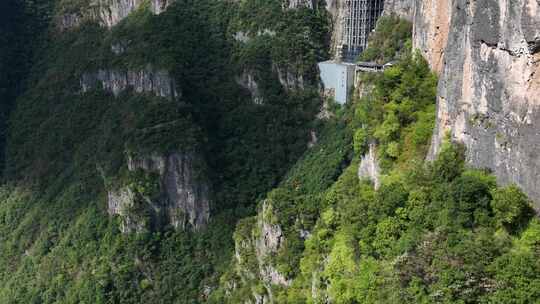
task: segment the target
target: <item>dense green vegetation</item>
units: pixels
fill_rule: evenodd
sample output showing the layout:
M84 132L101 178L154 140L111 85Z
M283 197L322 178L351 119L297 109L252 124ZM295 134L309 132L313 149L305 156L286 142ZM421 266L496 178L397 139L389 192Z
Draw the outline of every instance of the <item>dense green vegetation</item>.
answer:
M241 303L257 295L271 295L276 303L420 303L532 303L540 298L540 222L534 217L528 198L515 186L498 187L493 175L466 167L462 147L447 142L436 162L423 163L434 123L436 79L421 56L413 52L408 41L411 25L394 17L382 18L363 60L399 60L382 74L364 75L361 81L372 92L335 111L329 120L313 122L322 102L317 93L316 62L327 58L329 17L324 9L283 10L280 1L264 0L229 1L178 0L164 13L156 17L148 11L148 3L109 31L88 20L76 28L61 32L54 26L44 27L52 12L75 12L90 1L24 1L25 6L11 6L14 2L0 3L1 41L10 47L0 49L0 68L10 71L0 75L2 115L11 110L10 101L19 96L9 119L5 181L0 187L0 303ZM120 219L107 215L107 188L123 182L151 197L160 189L153 174L126 170L126 155L176 152L196 152L206 164L197 172L208 177L213 189L210 226L201 232L176 231L170 227L131 234L119 233ZM82 94L80 80L82 74L103 69L140 71L149 68L168 70L182 94L178 99L157 97L128 90L117 96L98 88ZM358 165L369 144L374 144L382 170L381 185L376 191L368 180L358 180ZM257 257L262 224L280 228L280 246L261 262ZM265 102L255 105L249 92L234 81L245 71L253 74ZM276 270L291 286L269 284L260 273L261 263ZM24 32L37 39L21 58L15 55L25 37L13 34ZM317 133L318 142L307 150L310 131ZM298 83L281 83L279 77L289 73ZM121 45L124 50L117 55L110 46ZM37 25L49 30L40 36Z
M409 21L401 19L397 16L391 15L382 17L377 21L377 29L369 38L368 48L359 56L359 60L364 61L374 61L383 64L399 58L411 45L411 39L412 25Z
M44 44L35 46L39 55L33 67L27 90L18 100L9 120L6 179L0 200L1 253L0 258L0 303L204 303L210 289L215 287L233 252L232 233L238 219L254 212L256 200L277 184L306 149L310 130L321 128L312 122L321 102L313 79L315 64L325 56L327 16L315 10L284 11L272 1L246 1L240 2L179 0L160 16L149 14L147 6L137 11L109 31L92 22L85 22L76 28L61 32L52 24L43 35ZM153 183L144 175L126 172L126 154L170 153L175 151L196 151L206 163L203 169L213 185L212 218L209 228L200 233L175 231L170 228L139 234L124 235L119 232L119 221L106 213L106 188L119 182L132 184L142 192L153 191ZM182 95L178 100L126 91L117 96L99 89L81 94L81 75L103 69L140 71L149 67L170 71ZM257 77L265 102L259 105L253 103L250 94L234 80L245 69L257 70ZM304 90L287 90L279 83L277 68L283 72L289 71L304 79ZM84 7L84 3L69 1L43 1L42 4L56 4L55 13ZM249 33L250 40L242 43L233 39L233 34L242 28ZM261 40L257 31L249 32L258 26L272 30L276 34ZM126 50L116 55L111 49L111 44L121 44ZM245 16L245 7L255 4L255 16ZM39 12L48 18L52 9ZM274 17L266 20L266 11L271 11ZM293 38L299 35L304 39L296 44ZM260 53L251 51L259 48L265 49ZM294 52L296 57L284 56Z
M447 141L435 162L424 162L434 123L434 112L436 79L421 56L410 51L403 49L395 66L380 74L363 76L361 84L372 91L337 112L336 121L344 126L322 134L322 141L304 156L290 172L289 177L262 202L258 216L244 220L237 227L235 234L237 256L233 261L235 267L223 276L221 287L214 295L214 303L237 303L244 299L270 298L277 303L534 303L540 296L537 290L540 277L540 222L535 217L530 201L516 186L498 187L494 176L485 171L468 168L465 164L463 147ZM377 158L382 167L381 186L376 190L368 180L359 180L357 173L360 156L367 152L369 143L377 145ZM278 251L268 256L262 255L269 235L260 235L263 226L280 227L284 237ZM392 38L387 33L396 27L383 21L374 36ZM266 271L269 267L291 283L277 285ZM353 141L340 141L343 136L353 137Z
M318 221L311 237L306 242L300 265L301 273L287 292L282 294L279 303L317 303L328 296L335 303L532 303L538 299L539 265L540 223L533 215L529 200L514 186L498 189L494 177L483 171L464 168L461 148L447 144L436 162L385 177L381 188L376 191L367 183L359 182L353 167L345 172L326 195L327 205ZM313 285L317 286L318 294L309 292Z
M50 9L48 0L24 2L26 1L7 0L0 3L0 53L0 170L3 170L7 122L9 114L14 105L15 98L24 91L29 72L34 62L34 51L41 43L40 35L46 26L48 19L47 13Z
M321 141L311 149L307 151L290 171L282 183L268 194L264 202L269 209L262 216L265 221L284 227L284 246L268 263L279 265L279 271L287 274L290 278L299 272L299 264L304 248L304 242L298 231L310 231L314 226L319 215L319 211L324 207L324 194L350 162L352 155L352 136L349 126L345 123L345 119L335 118L328 122L321 132ZM244 248L236 248L244 261L237 266L242 270L230 267L221 280L223 286L212 294L211 303L239 303L251 297L253 288L264 294L264 289L260 284L259 267L255 253L255 249L252 245ZM256 217L248 217L239 222L235 231L235 241L238 245L244 242L252 242L254 236L260 234ZM238 286L233 290L229 290L227 286L232 283ZM259 206L259 216L261 216L263 201Z
M360 154L366 152L369 143L376 143L378 148L378 154L381 166L384 170L388 170L396 164L403 166L414 160L422 160L428 150L431 136L435 121L435 105L437 78L430 70L428 64L419 53L411 53L409 45L409 50L404 50L401 59L392 67L379 74L365 74L362 80L368 86L372 86L371 93L364 96L357 101L354 107L355 115L353 122L356 128L354 140L356 152Z

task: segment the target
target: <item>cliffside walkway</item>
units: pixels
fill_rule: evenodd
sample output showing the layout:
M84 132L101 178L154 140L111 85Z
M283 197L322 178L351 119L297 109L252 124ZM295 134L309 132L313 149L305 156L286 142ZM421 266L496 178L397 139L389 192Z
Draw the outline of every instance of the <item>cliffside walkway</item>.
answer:
M356 68L356 72L382 72L386 69L393 66L395 62L391 62L384 64L378 64L375 62L357 62L356 64L355 62Z

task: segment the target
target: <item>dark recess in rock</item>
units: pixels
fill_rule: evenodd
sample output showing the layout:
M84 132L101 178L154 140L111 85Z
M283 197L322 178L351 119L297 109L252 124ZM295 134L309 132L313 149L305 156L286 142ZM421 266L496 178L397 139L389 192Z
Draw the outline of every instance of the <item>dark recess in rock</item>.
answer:
M540 52L540 39L535 41L529 42L528 41L529 49L529 50L531 54L535 54Z

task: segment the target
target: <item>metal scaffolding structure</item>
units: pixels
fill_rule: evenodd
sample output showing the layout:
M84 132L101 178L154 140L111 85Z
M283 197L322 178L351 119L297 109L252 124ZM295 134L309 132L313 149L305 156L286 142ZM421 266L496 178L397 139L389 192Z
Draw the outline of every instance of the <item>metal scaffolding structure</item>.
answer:
M346 10L341 47L341 57L345 60L352 61L367 47L369 34L375 28L376 23L382 12L384 7L384 0L346 0L345 5Z

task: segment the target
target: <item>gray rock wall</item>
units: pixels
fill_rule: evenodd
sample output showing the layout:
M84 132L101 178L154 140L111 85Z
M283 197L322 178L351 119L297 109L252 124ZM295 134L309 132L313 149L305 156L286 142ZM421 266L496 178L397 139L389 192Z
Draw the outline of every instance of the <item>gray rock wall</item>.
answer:
M239 280L226 284L231 291L238 288L244 288L248 287L250 291L250 296L245 298L243 303L277 303L273 292L277 286L284 287L288 287L292 284L292 280L288 279L285 275L280 272L274 264L273 259L284 245L285 241L285 235L280 225L275 222L275 216L271 200L265 200L262 204L262 209L258 212L257 216L249 219L249 225L246 221L240 225L246 226L239 231L238 227L235 235L235 242L234 273L238 276Z
M122 232L141 231L148 228L148 221L151 220L160 226L169 225L182 230L188 229L199 230L205 228L209 220L210 208L210 187L201 170L201 160L193 153L173 153L168 155L155 155L143 157L129 157L127 165L129 171L142 170L149 173L157 173L159 181L159 194L155 197L148 197L143 193L138 193L136 189L130 185L123 186L118 189L111 189L108 194L108 210L110 215L119 215L122 219ZM131 209L138 204L143 204L146 213L144 217L139 214L134 214Z
M112 93L117 96L124 91L130 89L137 93L149 93L156 96L174 99L179 98L180 94L176 87L174 80L167 71L159 70L154 70L150 67L145 69L136 71L114 70L103 69L96 72L83 74L80 80L81 88L83 93L96 88L101 88Z
M102 26L110 28L119 23L134 11L142 7L146 1L144 0L87 0L82 3L77 5L78 10L60 13L56 23L60 30L68 30L78 26L84 21L92 21L97 22ZM173 0L150 0L150 10L156 15L165 12L168 7L175 1ZM59 6L62 7L65 5L61 2Z
M361 157L361 161L359 165L358 174L359 179L367 179L373 182L375 189L378 189L380 186L380 168L377 157L376 149L376 145L372 142L369 146L369 150L366 154Z
M236 78L236 83L242 87L250 92L253 103L258 104L264 104L264 97L261 92L259 88L259 84L258 84L256 79L258 74L254 71L244 71L244 73Z
M438 91L437 124L430 153L431 159L437 154L445 134L450 131L452 138L465 144L469 163L475 166L492 170L501 183L516 183L534 200L540 210L540 130L540 21L540 0L479 0L475 1L459 0L422 0L416 8L414 44L423 51L431 65L441 75Z
M284 0L283 5L284 8L289 9L308 8L314 8L317 0Z
M450 21L452 0L410 0L414 2L413 43L413 47L420 50L422 54L428 61L434 71L440 74L444 64L444 52L447 45L450 28Z
M332 19L331 40L330 50L333 58L335 58L338 52L338 46L340 46L344 28L347 11L345 5L345 0L326 0L326 7L327 11L331 14Z
M384 0L384 8L383 15L396 15L402 18L407 20L412 21L414 16L414 12L415 0Z

